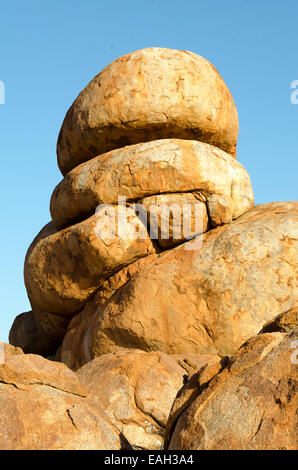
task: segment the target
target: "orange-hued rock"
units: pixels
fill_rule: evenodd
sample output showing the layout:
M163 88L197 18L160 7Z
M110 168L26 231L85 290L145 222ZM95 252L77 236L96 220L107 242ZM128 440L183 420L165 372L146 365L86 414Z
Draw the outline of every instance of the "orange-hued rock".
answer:
M57 351L56 360L63 362L71 369L76 370L91 360L90 349L88 342L89 337L87 333L95 316L95 312L116 292L124 285L143 267L151 262L157 257L154 253L131 264L106 280L96 292L92 298L87 302L85 306L70 322L66 332L61 346ZM81 340L86 337L86 340Z
M160 247L164 249L172 248L176 245L191 239L195 236L205 232L213 226L209 220L206 203L201 199L206 199L203 195L192 193L174 193L147 197L140 200L136 206L141 208L140 212L143 213L142 221L145 218L151 239L157 239Z
M103 213L96 214L84 221L59 232L54 231L51 223L39 234L30 247L26 256L24 274L27 291L34 311L41 310L70 317L83 306L86 301L103 281L127 265L155 251L151 241L143 225L137 217L134 210L130 207L116 206L114 210L118 218L125 210L130 224L127 224L128 229L124 235L117 229L121 226L116 221L114 226L110 223L113 218ZM144 233L144 237L135 237L135 229L134 222ZM52 233L48 235L49 227ZM108 231L104 230L107 225Z
M0 341L0 365L3 365L6 361L8 356L15 355L23 355L24 353L22 349L13 345Z
M72 368L78 368L87 361L81 359L84 349L82 344L76 344L74 349L75 355L71 357L72 361L78 358L78 364L68 363L66 359L68 355L65 351L67 343L73 349L72 341L73 339L71 333L74 327L68 326L71 319L71 315L64 316L36 309L34 311L24 312L16 317L10 330L9 337L10 344L21 348L25 353L38 354L46 357L55 355L64 338L63 362ZM102 282L101 286L96 292L93 298L87 304L85 309L78 313L73 314L77 316L71 321L76 325L83 314L86 318L86 311L93 313L97 305L102 305L109 298L143 266L155 259L156 255L151 254L132 263L128 266L106 280ZM64 340L65 332L67 332L67 336Z
M157 254L153 253L134 262L130 264L126 267L122 269L112 276L106 280L102 282L100 288L96 292L94 296L98 305L102 305L121 287L125 284L141 269L146 265L150 263L157 258Z
M17 316L14 321L9 333L9 343L20 348L26 353L38 354L44 356L48 356L55 353L63 338L65 331L64 329L62 336L57 333L57 325L55 328L55 335L48 334L38 327L33 311L25 312ZM57 319L60 324L60 317ZM69 324L65 324L66 329ZM49 314L46 314L45 316L49 317ZM38 314L37 318L41 316Z
M201 249L185 249L196 248L192 240L159 256L135 274L132 279L119 289L103 306L99 306L88 314L89 321L84 317L84 332L71 332L77 344L84 344L91 358L125 348L135 348L147 351L159 350L169 354L190 352L200 354L218 354L222 356L233 354L245 340L258 333L266 322L297 305L298 297L297 275L298 269L298 202L283 202L256 206L231 224L219 227L204 234ZM67 348L70 355L76 354L74 348Z
M273 320L266 323L263 327L260 334L270 332L279 331L284 332L288 332L298 328L298 306L296 306L289 311L279 315Z
M169 356L159 352L145 352L137 350L127 350L116 353L107 354L88 363L77 372L80 382L85 385L88 391L88 398L93 400L95 406L104 412L109 420L115 425L122 435L133 449L163 449L164 431L173 402L177 394L182 387L188 375L209 365L218 363L219 358L214 356L185 355L179 356Z
M244 344L230 360L225 368L213 378L202 388L198 379L196 392L192 397L182 392L180 399L180 414L175 402L173 408L176 413L175 419L169 418L166 434L166 442L172 450L296 450L298 445L297 424L298 391L297 370L297 363L293 359L293 348L297 347L298 341L298 330L286 333L277 332L265 333L252 338ZM195 375L190 380L195 381ZM185 401L182 407L183 398Z
M14 354L6 354L5 363L0 365L0 449L5 450L82 450L89 449L106 450L110 449L119 450L122 446L119 432L103 413L88 400L86 388L79 381L76 375L64 365L50 361L36 355Z
M187 407L191 405L196 398L200 395L210 380L222 371L225 366L228 362L229 358L226 356L220 360L210 361L207 364L190 375L177 395L174 401L166 426L166 430L164 438L164 447L167 448L177 421Z
M58 228L64 227L75 221L85 218L95 211L97 205L118 203L118 196L124 197L129 201L135 202L144 197L166 193L188 192L198 190L208 198L211 214L215 214L220 211L219 204L223 207L230 220L238 217L249 209L253 204L253 193L249 176L243 166L231 156L218 148L208 144L196 141L176 139L165 139L156 141L138 144L115 150L99 156L87 162L72 170L56 187L51 198L51 213L53 221ZM222 198L217 203L215 198Z
M236 150L238 127L238 117L236 107L231 94L216 69L208 61L196 54L186 51L181 51L162 48L149 48L130 53L114 61L92 80L80 94L67 113L61 129L57 145L58 162L63 175L84 161L110 150L137 143L165 138L177 138L198 140L212 144L235 156Z
M200 56L190 52L154 47L133 52L117 59L91 80L67 112L57 142L58 165L64 177L52 193L50 204L51 221L38 234L27 251L23 275L32 310L16 316L9 334L10 345L0 341L0 450L191 450L295 450L298 444L297 423L298 395L298 202L276 202L254 206L254 197L249 174L236 158L238 115L231 93L213 65Z

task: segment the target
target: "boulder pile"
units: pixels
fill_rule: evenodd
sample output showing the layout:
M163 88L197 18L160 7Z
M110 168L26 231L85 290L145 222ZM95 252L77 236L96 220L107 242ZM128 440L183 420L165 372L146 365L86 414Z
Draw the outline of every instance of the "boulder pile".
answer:
M295 448L293 410L297 403L296 364L291 358L297 320L298 284L298 202L276 202L255 206L249 175L236 158L238 115L232 96L216 69L207 61L193 52L151 48L134 52L114 61L93 79L80 94L67 113L58 138L57 151L59 167L64 177L54 190L50 202L51 220L38 234L29 248L25 259L24 278L32 310L17 316L10 331L10 346L6 346L7 361L0 368L0 396L7 404L7 414L22 409L12 420L0 414L0 447L20 449L90 449L183 449L227 449ZM269 396L272 403L270 410L265 408Z

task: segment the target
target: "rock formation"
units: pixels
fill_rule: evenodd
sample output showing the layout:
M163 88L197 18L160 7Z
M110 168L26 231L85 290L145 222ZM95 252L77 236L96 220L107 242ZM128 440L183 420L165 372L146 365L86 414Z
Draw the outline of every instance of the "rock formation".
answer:
M113 204L118 202L118 195L125 196L128 202L137 202L143 197L161 194L188 192L201 192L204 203L209 201L211 197L221 197L225 202L229 216L228 222L247 211L253 203L253 195L249 177L242 165L228 154L213 146L192 140L164 139L151 142L129 146L112 151L94 158L70 171L55 189L51 199L51 214L56 227L63 227L94 213L98 204Z
M115 60L90 82L71 106L62 125L57 146L58 163L64 177L54 190L50 202L51 220L34 239L26 255L24 271L25 283L32 309L16 317L10 332L10 347L5 345L6 361L0 367L0 398L8 411L0 413L0 447L12 449L163 449L166 426L166 445L173 449L254 448L293 448L295 365L280 366L287 359L294 335L298 298L298 202L276 202L255 206L249 175L236 158L238 118L233 98L217 71L208 61L193 53L150 47ZM272 403L271 411L265 409L267 394ZM250 413L247 423L242 417Z
M185 250L183 245L161 254L137 273L103 305L93 308L88 306L74 318L65 337L60 352L60 358L78 354L77 344L84 344L80 364L94 357L127 347L133 347L146 350L160 350L168 354L186 353L231 355L245 340L258 333L265 323L279 314L292 308L297 301L297 251L298 223L298 203L274 203L255 207L231 224L222 226L205 234L202 247L198 250ZM84 327L73 328L81 321Z
M162 449L165 429L173 401L190 373L205 368L207 364L216 366L221 361L219 357L209 355L193 355L169 356L159 352L147 352L127 349L119 352L104 355L90 362L78 370L77 375L81 383L87 387L89 399L98 407L117 428L133 449Z
M298 340L297 321L298 321L297 308L285 314L287 317L284 322L279 319L269 323L261 334L250 339L230 358L225 368L206 383L200 379L200 371L193 376L174 403L167 429L167 441L169 449L210 450L296 450L298 444L297 421L298 392L297 387L297 355L293 354L293 348L297 348Z
M119 431L109 422L104 414L88 400L86 388L80 383L76 375L63 364L55 363L37 355L23 354L6 347L5 356L5 364L0 366L0 401L1 405L0 420L0 450L65 450L92 449L103 450L124 448Z
M112 63L96 76L80 94L66 115L58 140L57 151L59 166L64 175L77 165L107 151L137 143L167 138L193 139L212 144L235 156L238 130L238 120L237 111L231 94L216 69L206 59L187 51L180 51L161 48L148 48L123 56Z

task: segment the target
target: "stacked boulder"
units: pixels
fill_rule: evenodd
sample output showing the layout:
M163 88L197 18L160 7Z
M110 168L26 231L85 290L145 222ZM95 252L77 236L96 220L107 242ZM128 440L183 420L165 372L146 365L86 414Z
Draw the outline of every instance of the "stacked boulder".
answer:
M216 69L202 57L186 51L151 48L141 50L117 59L92 80L73 103L64 120L57 144L58 164L64 178L54 190L50 204L52 221L41 230L27 252L24 272L26 288L33 309L16 317L10 333L10 343L28 353L50 357L76 371L82 386L86 386L89 406L98 410L113 430L118 429L117 448L162 448L165 429L174 399L189 375L196 371L205 377L204 387L219 373L226 377L227 358L277 316L294 308L298 301L297 274L298 202L282 202L255 206L249 175L236 158L238 115L232 96ZM172 425L178 418L174 405L166 442L173 447L204 446L184 436L187 431L191 437L195 432L188 420L180 433L177 425L171 442ZM118 221L125 215L129 227L125 232L115 223L109 231L111 217L110 208ZM190 210L178 232L173 208L183 215L185 206Z

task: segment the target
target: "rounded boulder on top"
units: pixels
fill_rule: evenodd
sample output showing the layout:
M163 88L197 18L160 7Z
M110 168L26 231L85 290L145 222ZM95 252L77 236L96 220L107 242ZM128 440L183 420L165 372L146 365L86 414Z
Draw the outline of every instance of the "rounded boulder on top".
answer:
M215 67L204 58L192 52L159 48L147 48L126 55L115 60L93 79L79 95L67 113L60 132L57 145L57 152L59 168L64 175L79 164L105 152L128 145L165 138L176 138L196 140L212 144L235 156L238 131L238 119L237 110L231 94Z

